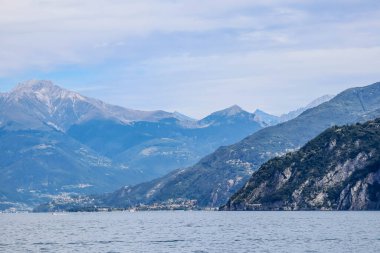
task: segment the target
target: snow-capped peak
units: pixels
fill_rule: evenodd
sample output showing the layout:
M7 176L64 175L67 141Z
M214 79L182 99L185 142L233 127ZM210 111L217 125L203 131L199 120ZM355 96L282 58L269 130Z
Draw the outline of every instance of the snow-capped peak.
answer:
M175 118L179 120L186 121L195 122L196 120L188 116L176 111L175 111L172 113Z
M263 126L269 126L274 125L278 123L279 123L279 117L269 114L259 109L256 109L254 113L254 119L258 122Z
M62 99L81 100L85 100L85 98L79 94L62 88L54 84L50 81L46 80L31 80L18 84L16 88L12 90L11 94L18 96L35 95L40 101L47 102L53 99Z
M52 88L55 86L51 81L45 80L40 80L32 79L34 80L29 80L18 84L12 91L13 92L18 92L35 91L48 88Z
M121 122L126 123L133 121L157 121L166 118L178 117L180 121L183 121L179 115L163 111L144 111L129 109L118 106L107 104L99 100L83 96L73 91L68 90L55 85L51 81L41 80L31 80L19 84L16 88L0 97L4 104L0 109L0 113L6 114L9 121L13 121L20 122L19 115L23 115L25 126L29 126L28 122L34 120L36 128L41 126L45 127L47 125L51 127L53 123L57 128L67 130L71 125L94 119L110 119Z
M242 108L237 105L232 105L234 106L231 106L223 110L215 112L215 113L212 114L216 115L229 116L233 116L237 114L239 114L243 112L245 112Z
M330 100L335 96L331 95L325 95L323 96L322 96L314 100L308 104L305 108L308 109L313 108L321 104Z
M227 108L223 110L217 111L213 113L199 121L198 120L198 124L202 127L204 127L210 125L217 125L229 123L233 122L236 120L247 120L252 121L254 115L246 111L245 111L240 107L236 105Z

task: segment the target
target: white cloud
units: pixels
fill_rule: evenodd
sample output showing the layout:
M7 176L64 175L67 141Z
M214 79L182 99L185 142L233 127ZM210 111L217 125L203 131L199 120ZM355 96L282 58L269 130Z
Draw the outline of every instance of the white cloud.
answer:
M216 1L208 0L200 2L187 0L179 1L171 1L167 0L159 1L154 0L126 1L86 0L82 1L66 0L0 0L0 31L1 35L0 46L0 54L2 61L0 65L0 75L4 76L11 72L30 68L35 69L41 68L45 69L64 64L76 64L100 61L108 57L109 52L105 52L109 46L119 43L123 44L128 39L148 35L155 32L165 33L180 32L198 32L222 29L236 29L261 28L275 16L283 22L294 14L280 13L275 9L271 15L268 10L262 15L253 15L245 14L238 11L246 8L270 6L281 1L247 1L243 0L233 1Z
M380 47L367 48L330 49L281 51L272 51L250 52L238 54L225 54L195 57L188 55L149 60L137 68L150 69L149 76L150 84L146 89L123 96L123 100L139 108L151 109L159 107L170 110L176 109L196 117L201 117L213 111L236 103L251 111L260 108L276 114L280 114L306 104L317 97L327 94L335 94L349 87L369 84L380 79L379 67L380 63ZM146 107L145 101L154 101L156 97L162 97L157 104L150 104ZM127 75L124 82L129 83ZM140 83L138 79L133 83ZM128 87L123 87L128 91Z
M197 116L236 103L253 111L256 106L278 114L306 103L319 95L337 92L352 85L365 84L379 77L380 61L380 1L339 0L335 1L267 0L128 0L0 0L0 78L13 80L25 72L58 72L65 66L88 69L89 75L97 75L98 81L87 77L70 83L78 84L84 79L90 88L83 84L80 88L83 92L105 99L110 102L143 109L162 109L178 110ZM97 87L109 87L99 93Z

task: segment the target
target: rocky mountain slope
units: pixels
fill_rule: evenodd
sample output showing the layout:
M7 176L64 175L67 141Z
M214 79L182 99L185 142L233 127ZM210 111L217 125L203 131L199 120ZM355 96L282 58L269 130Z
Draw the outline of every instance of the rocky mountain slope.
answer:
M193 166L187 168L174 171L159 179L131 187L125 187L115 192L103 201L108 205L117 206L126 206L141 203L151 203L180 198L197 200L199 206L219 206L227 202L228 198L243 186L254 172L265 162L274 157L282 155L290 151L298 149L308 141L315 137L326 129L334 125L343 125L378 117L380 116L380 82L364 87L348 89L327 102L306 111L293 120L260 130L239 142L233 145L221 147L213 153L205 157Z
M380 118L363 124L330 128L304 146L300 150L281 157L272 159L264 164L252 176L242 189L232 196L225 206L221 207L222 210L380 210Z

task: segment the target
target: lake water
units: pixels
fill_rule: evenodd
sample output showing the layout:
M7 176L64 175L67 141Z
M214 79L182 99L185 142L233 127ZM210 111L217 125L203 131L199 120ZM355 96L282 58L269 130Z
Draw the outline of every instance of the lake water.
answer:
M196 211L192 212L178 211L165 211L161 212L137 212L133 213L125 212L99 213L71 213L59 215L45 214L0 214L0 252L199 252L354 252L380 252L380 212L216 212Z

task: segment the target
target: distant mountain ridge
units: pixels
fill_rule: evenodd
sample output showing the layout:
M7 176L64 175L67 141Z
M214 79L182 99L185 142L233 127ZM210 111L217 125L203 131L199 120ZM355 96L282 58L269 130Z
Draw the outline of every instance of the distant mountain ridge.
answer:
M207 126L214 125L214 126L227 123L228 124L241 120L246 121L255 121L259 123L260 122L255 119L254 114L253 114L243 110L242 108L236 105L227 108L226 109L215 112L204 118L198 121L198 125L202 127Z
M273 115L267 113L259 109L256 109L254 113L256 120L258 120L264 126L270 126L275 125L279 123L280 123L280 117Z
M313 108L323 103L330 101L334 96L332 95L324 95L314 100L308 104L304 107L299 108L295 110L285 114L282 114L279 118L278 124L279 123L285 122L287 121L295 118L301 114L305 111L309 109Z
M82 123L91 120L114 120L123 123L127 123L135 121L144 121L155 122L167 118L174 118L180 121L191 122L190 127L204 127L205 124L210 124L213 118L217 118L221 119L236 116L246 117L266 126L273 125L284 121L285 118L290 119L296 116L305 110L316 106L323 102L327 101L332 97L327 95L313 101L307 106L279 117L268 114L260 110L250 113L235 105L220 111L215 112L204 118L198 121L178 112L169 113L161 110L151 111L144 111L124 108L119 106L107 104L99 100L83 96L75 92L64 89L54 84L50 81L42 80L31 80L19 84L12 90L7 93L0 93L0 127L4 128L15 127L18 129L24 129L45 128L48 126L65 131L73 125Z
M370 121L364 124L358 124L347 126L330 128L308 143L298 151L282 157L272 159L261 166L259 170L255 172L245 186L231 197L226 205L222 206L221 210L380 210L380 117L374 121Z
M73 125L96 119L109 119L127 123L133 121L157 121L164 118L170 118L185 117L177 113L171 113L163 111L143 111L128 109L118 106L110 105L96 99L86 97L74 92L67 90L55 85L49 81L32 80L20 84L10 92L2 94L0 102L0 127L8 129L45 129L49 126L65 131Z
M267 126L271 126L291 120L297 117L305 111L320 105L321 104L327 102L333 98L335 96L329 95L324 95L314 100L305 106L292 111L285 114L280 115L282 116L277 116L269 114L259 109L257 109L254 113L256 119L264 125Z

